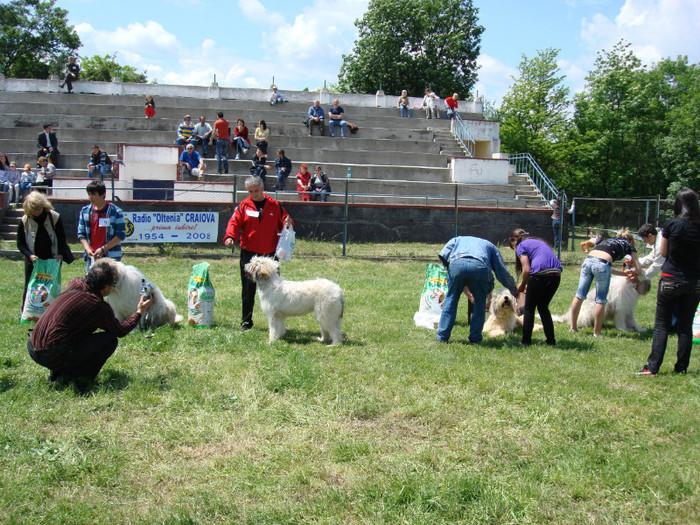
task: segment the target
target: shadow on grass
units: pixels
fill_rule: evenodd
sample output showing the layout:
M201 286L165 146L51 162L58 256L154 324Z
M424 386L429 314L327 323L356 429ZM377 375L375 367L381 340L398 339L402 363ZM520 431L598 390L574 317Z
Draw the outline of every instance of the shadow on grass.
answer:
M282 336L281 340L289 344L304 346L315 344L327 345L319 341L320 331L302 330L290 329ZM343 336L343 340L340 346L345 345L351 345L355 347L361 347L366 346L365 343L346 338L344 333ZM261 330L264 334L265 342L267 342L268 332L266 328Z
M0 377L0 393L3 393L15 387L16 385L15 381L7 377Z

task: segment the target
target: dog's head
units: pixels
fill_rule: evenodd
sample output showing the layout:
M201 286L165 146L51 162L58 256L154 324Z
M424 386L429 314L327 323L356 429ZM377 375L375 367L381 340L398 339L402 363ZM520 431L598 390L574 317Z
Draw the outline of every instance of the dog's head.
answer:
M106 266L110 266L113 272L117 277L117 284L119 284L119 280L121 276L120 268L120 264L112 258L106 257L98 259L94 262L92 266L100 266L104 265Z
M279 263L270 257L256 256L251 259L251 260L244 268L247 277L254 282L259 282L269 279L274 276L279 275Z
M650 290L651 286L651 284L650 280L646 279L639 279L635 284L635 289L639 295L643 295L647 294Z
M516 305L515 297L507 290L503 290L496 295L491 302L490 312L494 314L498 314L502 312L514 313Z

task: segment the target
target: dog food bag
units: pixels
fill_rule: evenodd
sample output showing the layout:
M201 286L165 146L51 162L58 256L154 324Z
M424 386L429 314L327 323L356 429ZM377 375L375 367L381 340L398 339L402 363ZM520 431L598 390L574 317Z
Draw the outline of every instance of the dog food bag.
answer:
M40 259L35 262L30 280L27 288L27 292L21 318L21 323L36 322L54 299L60 294L61 284L61 262L55 259Z
M440 318L444 302L447 292L447 270L441 265L431 264L427 264L424 288L420 298L419 310L414 314L414 321L417 327L423 327L429 329L434 329Z
M193 266L190 280L188 288L188 323L198 328L205 328L212 327L214 322L214 304L215 292L209 277L209 268L210 264L206 262L202 262Z
M289 261L291 259L295 245L295 233L292 227L285 225L281 233L276 249L276 255L279 260L285 262Z

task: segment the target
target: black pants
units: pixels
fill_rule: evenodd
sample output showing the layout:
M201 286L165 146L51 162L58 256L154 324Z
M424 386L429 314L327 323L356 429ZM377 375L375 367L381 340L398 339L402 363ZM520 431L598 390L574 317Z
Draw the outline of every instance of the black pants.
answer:
M72 346L60 345L44 350L36 351L31 344L31 339L27 343L27 347L30 357L37 363L49 369L53 376L64 375L74 378L78 378L93 381L107 360L114 352L119 344L116 336L109 332L98 332L90 335Z
M538 275L536 274L529 276L527 283L527 291L525 301L523 317L523 329L522 344L531 344L531 338L534 325L535 309L537 309L541 319L546 339L546 343L552 345L556 344L553 324L551 315L549 309L549 305L560 284L561 277L560 273L550 273Z
M677 350L677 361L674 367L674 372L681 373L687 371L692 348L692 323L700 298L700 283L687 281L680 278L662 277L659 283L657 295L657 303L651 352L645 368L652 372L657 373L662 363L666 349L668 335L671 331L671 322L674 311L677 317L676 330L678 335Z
M241 287L242 307L242 314L241 327L253 327L253 320L252 320L256 289L256 284L245 275L245 265L249 263L253 257L259 254L241 248L240 261ZM274 252L264 256L274 258Z

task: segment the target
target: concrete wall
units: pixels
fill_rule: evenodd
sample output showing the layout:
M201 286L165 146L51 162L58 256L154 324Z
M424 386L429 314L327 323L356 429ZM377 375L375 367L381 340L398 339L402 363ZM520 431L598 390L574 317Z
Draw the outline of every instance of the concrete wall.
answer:
M79 81L73 84L75 93L83 93L109 95L145 95L150 93L155 97L169 96L174 97L191 97L201 99L232 99L256 101L268 101L270 90L266 89L220 87L216 82L208 86L189 86L158 84L125 83L116 80L111 82ZM399 94L392 95L381 92L374 94L356 94L332 93L323 89L319 92L289 91L280 86L280 92L291 102L301 102L306 103L314 99L319 99L322 105L326 106L332 103L333 99L339 98L342 104L360 107L381 107L388 108L395 107ZM62 91L58 86L60 81L56 77L44 80L6 78L0 74L0 90L16 92L38 92L49 93ZM475 101L459 101L460 112L483 114L483 102L479 99ZM411 105L422 106L422 96L410 97Z
M509 164L507 160L485 159L477 159L465 157L459 158L454 156L451 160L452 175L454 182L474 184L508 184Z
M358 205L349 205L348 222L349 243L372 242L414 242L443 243L454 236L454 208L447 206L442 207L434 206L406 207L386 205ZM460 208L458 212L458 235L472 235L485 238L495 243L503 243L512 229L522 227L534 235L547 239L551 238L551 211L546 210L478 208ZM280 201L295 221L295 229L299 238L342 242L344 205L340 203L302 203L298 201ZM223 237L228 222L234 210L231 205L211 205L160 203L151 202L142 204L124 203L124 211L213 211L219 213L219 243ZM55 208L61 215L69 242L76 242L77 218L80 209L87 201L63 201L54 203Z

